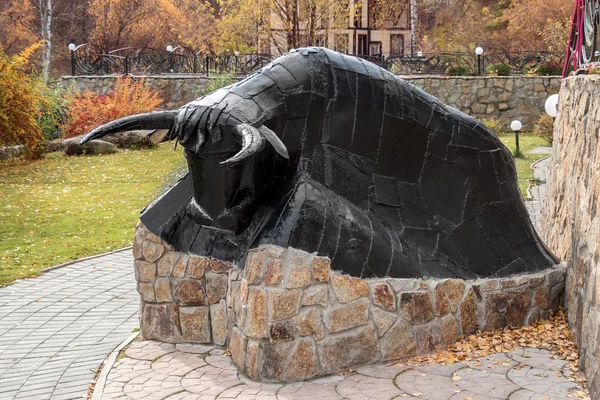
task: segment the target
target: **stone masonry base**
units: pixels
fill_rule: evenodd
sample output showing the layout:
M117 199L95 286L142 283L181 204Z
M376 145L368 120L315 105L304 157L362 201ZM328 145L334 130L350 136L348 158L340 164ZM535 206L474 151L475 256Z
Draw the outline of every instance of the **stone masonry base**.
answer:
M268 382L291 382L339 372L359 365L431 353L445 349L460 337L482 330L488 330L531 323L562 304L566 269L563 264L535 273L506 278L472 280L450 279L363 279L347 276L331 270L329 259L292 248L264 245L250 251L244 269L240 270L230 263L175 251L140 223L136 229L133 251L135 259L135 274L141 299L140 312L141 333L146 338L172 343L211 343L228 346L233 362L251 379Z

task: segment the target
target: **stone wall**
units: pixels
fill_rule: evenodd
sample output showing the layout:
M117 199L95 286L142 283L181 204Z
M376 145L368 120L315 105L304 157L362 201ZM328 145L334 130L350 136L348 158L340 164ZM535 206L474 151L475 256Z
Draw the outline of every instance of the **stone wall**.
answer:
M515 119L521 120L525 130L532 128L544 109L544 103L548 96L558 92L560 85L560 77L533 77L525 76L491 77L408 76L404 78L448 104L480 120L492 118L500 119L507 129L511 121ZM141 77L147 85L160 91L161 95L166 101L164 108L176 108L200 96L210 80L215 78L196 75L161 75ZM60 84L66 87L71 85L80 90L88 90L104 94L113 87L117 76L66 76L61 78Z
M266 245L250 251L243 270L218 260L176 252L140 224L137 228L134 243L135 273L141 298L141 331L144 338L174 343L189 342L227 344L233 360L240 370L254 380L270 382L297 381L335 373L367 363L380 362L444 350L462 336L481 330L490 330L530 323L559 307L564 292L565 266L561 265L537 273L499 279L465 280L451 279L359 279L331 271L329 259L291 248Z
M560 93L559 112L555 125L555 136L545 203L542 207L542 230L547 244L554 253L569 264L567 287L567 302L569 322L580 353L580 364L587 377L592 398L600 398L600 236L600 214L598 209L600 202L600 76L571 77L563 81Z

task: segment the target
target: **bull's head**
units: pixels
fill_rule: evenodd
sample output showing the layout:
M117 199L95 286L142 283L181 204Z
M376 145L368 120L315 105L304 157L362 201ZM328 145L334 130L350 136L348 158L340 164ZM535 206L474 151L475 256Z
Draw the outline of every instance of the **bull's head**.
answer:
M286 147L272 130L261 124L258 127L227 115L223 107L216 106L225 91L223 89L208 96L192 102L177 110L153 112L118 119L93 130L82 139L81 144L110 134L132 130L169 129L168 138L177 140L185 148L184 152L192 178L194 194L185 211L191 218L201 225L228 232L237 233L244 228L250 213L266 184L265 168L266 164L262 157L267 141L271 145L277 154L284 158L289 158Z

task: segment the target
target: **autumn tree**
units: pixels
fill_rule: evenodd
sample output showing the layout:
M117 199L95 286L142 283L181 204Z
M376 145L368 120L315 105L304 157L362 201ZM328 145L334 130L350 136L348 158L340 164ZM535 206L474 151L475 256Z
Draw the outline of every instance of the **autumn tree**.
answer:
M36 18L34 6L31 0L21 0L17 1L11 0L0 0L0 46L2 46L6 54L16 54L22 51L27 47L38 41L38 35L36 23Z
M185 23L185 19L180 9L171 0L90 0L89 12L93 25L90 36L92 41L108 51L128 47L162 47L166 44L178 42L178 27Z

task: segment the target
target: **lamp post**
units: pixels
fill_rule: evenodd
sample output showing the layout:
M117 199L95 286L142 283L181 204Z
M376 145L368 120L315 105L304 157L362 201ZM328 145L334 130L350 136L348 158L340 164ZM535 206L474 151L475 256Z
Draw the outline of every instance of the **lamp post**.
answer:
M519 143L519 139L518 132L521 130L522 126L521 122L519 120L515 120L511 122L510 127L515 133L515 142L516 144L515 157L519 157L521 153L520 154Z
M167 45L166 48L166 50L169 54L169 72L173 72L173 52L181 46L174 47L171 45Z
M77 47L74 43L69 43L68 46L69 51L70 49L71 55L71 71L73 77L75 74L75 58L74 54Z
M478 74L479 75L481 75L481 56L483 55L484 51L484 49L480 46L479 46L475 49L475 53L477 56Z

